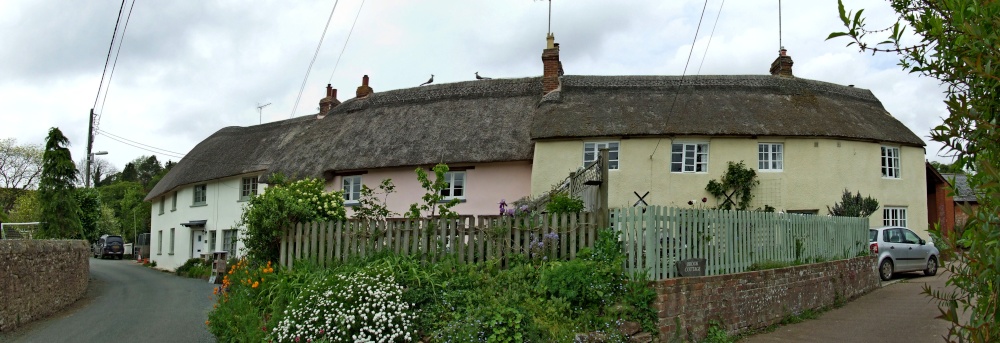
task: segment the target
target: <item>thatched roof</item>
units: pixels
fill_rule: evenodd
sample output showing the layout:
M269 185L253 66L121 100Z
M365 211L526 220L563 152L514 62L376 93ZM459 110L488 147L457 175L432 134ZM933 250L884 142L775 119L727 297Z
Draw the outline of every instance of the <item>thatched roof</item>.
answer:
M561 89L546 96L541 106L534 114L531 135L535 140L586 137L615 136L627 137L687 135L728 136L792 136L825 137L898 143L904 145L923 146L925 142L889 114L869 90L809 80L765 75L739 75L735 76L689 76L684 78L673 76L563 76Z
M769 76L713 76L685 77L681 88L680 77L654 76L563 76L561 89L541 97L541 78L500 79L452 83L383 92L345 101L318 119L312 115L256 126L223 128L199 144L160 181L146 197L148 201L184 185L260 171L279 172L291 177L319 177L332 172L403 166L532 160L534 140L609 136L736 135L819 136L889 142L919 146L925 143L889 114L868 90L800 79Z
M402 166L532 160L533 144L529 138L530 114L541 98L541 83L539 78L522 78L462 82L375 93L367 97L347 100L319 119L312 115L250 127L226 127L199 144L164 177L146 197L148 201L183 185L259 171L279 172L291 177L322 177L326 171L343 171Z

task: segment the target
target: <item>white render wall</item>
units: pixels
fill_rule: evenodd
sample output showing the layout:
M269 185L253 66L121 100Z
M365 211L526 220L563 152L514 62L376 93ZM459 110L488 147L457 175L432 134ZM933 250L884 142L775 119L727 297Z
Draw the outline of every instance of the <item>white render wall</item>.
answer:
M719 180L726 170L728 161L743 161L747 167L756 170L760 183L754 190L753 209L768 204L780 211L799 210L817 210L819 215L827 215L827 207L839 202L844 188L879 200L880 209L870 217L870 227L882 226L883 216L882 207L907 207L907 226L925 238L928 224L924 148L888 143L855 141L825 138L777 137L750 137L742 138L699 136L678 137L621 139L604 137L587 139L536 142L532 169L531 194L539 195L583 165L584 142L599 141L619 141L619 169L610 171L610 185L609 202L611 207L631 207L638 199L633 192L640 194L650 193L643 199L651 205L687 207L690 200L709 199L705 207L714 207L718 202L704 189L711 179ZM707 173L670 173L671 143L681 143L709 143L709 160ZM758 171L758 143L782 143L784 147L784 170L779 172ZM881 145L900 147L901 179L888 179L881 176Z
M205 243L204 254L223 250L224 230L239 229L236 225L247 202L239 200L240 196L242 177L254 176L250 174L206 182L206 205L193 206L194 186L202 183L185 185L177 190L178 197L176 210L172 209L173 191L152 201L152 222L149 258L157 263L157 269L174 270L192 257L192 231L201 229L185 227L180 224L196 220L206 220L205 233L202 238ZM216 232L215 246L208 246L210 235L212 231ZM174 232L174 251L170 253L170 234L172 228ZM243 249L243 242L237 242L236 254L240 254ZM260 183L258 187L258 194L262 193L267 185ZM160 202L165 202L163 215L159 213ZM162 250L158 250L161 232L162 230Z

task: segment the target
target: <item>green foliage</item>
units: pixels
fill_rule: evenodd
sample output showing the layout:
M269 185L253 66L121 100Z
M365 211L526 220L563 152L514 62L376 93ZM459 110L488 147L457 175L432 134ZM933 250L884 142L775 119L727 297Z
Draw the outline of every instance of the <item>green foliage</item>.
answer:
M422 168L416 168L417 179L425 193L421 198L423 202L422 204L415 203L411 205L409 210L406 214L406 218L420 218L425 216L429 218L437 217L446 218L456 218L458 214L451 209L461 201L457 199L446 200L444 195L442 195L442 191L448 189L449 185L444 175L450 170L446 164L438 164L432 169L436 177L433 181L429 180L428 175Z
M110 208L113 212L115 224L107 226L111 233L115 232L113 227L117 227L117 229L127 241L131 241L139 233L147 232L150 226L152 203L143 201L147 192L140 183L128 181L115 181L109 185L95 188L100 194L102 206ZM106 221L110 223L111 219L107 217Z
M989 342L1000 341L1000 323L997 319L1000 302L995 281L983 281L1000 279L1000 228L1000 218L1000 173L996 164L1000 159L1000 99L996 95L1000 89L1000 54L996 54L996 43L1000 38L1000 2L969 0L896 0L889 3L900 18L885 41L870 45L864 40L869 31L860 10L852 17L840 2L840 17L847 31L831 33L830 38L844 36L865 52L894 52L900 55L900 66L905 70L938 79L946 86L948 117L931 131L931 139L945 145L942 150L955 155L955 167L976 172L968 178L970 187L977 190L978 210L962 208L970 217L962 235L942 236L937 227L932 232L938 242L955 251L955 261L944 266L952 274L948 282L953 288L947 291L937 291L925 286L925 293L938 301L942 319L949 321L951 325L947 339L971 342ZM908 27L922 40L915 46L901 46L902 32ZM964 312L968 319L958 315Z
M179 276L194 278L208 278L211 274L211 263L199 258L193 258L188 260L181 266L176 269L175 273Z
M41 204L39 203L37 191L27 191L17 198L9 215L6 222L37 222L41 220Z
M251 197L237 224L243 228L243 241L249 259L257 264L278 260L280 238L282 233L294 227L295 223L342 220L346 218L342 192L338 191L328 193L324 191L324 181L317 179L304 179L284 184L274 184L266 189L263 194Z
M75 184L77 180L77 171L68 147L69 141L58 128L53 127L49 131L43 156L41 179L39 183L39 201L42 206L41 220L43 223L39 232L39 238L84 238L80 215L80 208L75 195Z
M42 168L42 159L44 151L40 146L31 144L19 145L14 138L0 139L0 214L11 212L16 200L27 190L32 189L38 184Z
M706 343L728 343L735 342L734 338L729 336L729 335L720 322L714 320L710 320L708 326L706 338L701 342Z
M743 162L735 163L730 160L727 164L727 171L722 175L721 182L711 179L705 189L718 200L722 201L718 208L728 210L746 210L753 198L752 191L759 183L756 173L752 168L747 168Z
M841 202L834 204L833 208L828 207L828 212L834 216L859 217L868 217L879 209L879 202L869 196L862 198L859 192L854 195L852 195L850 191L845 189L842 195Z
M75 196L80 209L80 220L82 227L83 239L89 242L97 241L101 234L101 231L98 227L98 223L101 217L101 204L98 192L92 188L76 189Z
M354 209L354 214L356 219L365 220L383 220L389 217L397 215L397 214L389 210L386 204L388 196L395 191L395 187L391 179L383 179L379 187L379 192L377 193L366 185L362 185L360 197L358 204ZM380 194L384 197L379 198Z
M553 262L543 269L540 276L540 286L548 296L562 299L574 306L580 306L587 307L599 305L604 298L615 295L616 287L621 284L621 274L606 273L608 270L598 271L598 262L581 259L575 259L567 262Z
M941 163L936 161L932 161L928 163L930 163L932 167L940 173L961 174L965 174L965 171L959 164L955 163L950 164L946 163Z
M557 193L552 195L551 199L546 205L546 211L549 213L553 213L557 214L562 213L578 213L584 211L584 202L581 200L563 193Z

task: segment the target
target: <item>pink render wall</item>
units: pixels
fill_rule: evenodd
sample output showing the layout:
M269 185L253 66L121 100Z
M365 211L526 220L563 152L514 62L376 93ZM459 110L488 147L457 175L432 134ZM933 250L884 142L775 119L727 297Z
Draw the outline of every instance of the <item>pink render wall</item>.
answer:
M466 170L466 200L453 209L462 215L486 215L499 213L499 202L503 199L510 203L530 194L531 161L519 161L517 162L504 162L457 165L452 167L473 167ZM383 179L391 179L397 190L387 198L387 204L390 210L396 212L400 216L408 210L411 203L422 203L421 196L426 193L420 186L416 178L415 167L400 167L371 170L362 175L362 183L372 189L377 189ZM327 191L341 190L343 177L338 176L326 184ZM348 208L348 217L353 216L353 210ZM433 172L428 170L428 174L433 178Z

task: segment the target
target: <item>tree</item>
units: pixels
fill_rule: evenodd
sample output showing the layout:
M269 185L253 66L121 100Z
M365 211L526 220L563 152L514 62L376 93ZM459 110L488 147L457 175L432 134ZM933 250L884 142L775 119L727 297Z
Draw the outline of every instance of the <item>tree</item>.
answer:
M354 209L355 218L364 221L377 221L384 220L389 217L398 214L388 209L386 203L390 194L394 192L395 187L391 179L383 179L379 186L379 193L365 185L361 185L360 198L357 205ZM382 198L378 197L382 194Z
M42 207L40 238L83 238L82 227L80 217L80 208L75 195L75 184L77 180L77 171L69 150L69 141L58 128L53 127L49 131L43 156L42 171L39 186L39 201Z
M34 189L37 185L41 174L43 149L36 145L18 145L14 139L0 139L0 212L6 213L10 211L14 205L15 200L23 194L25 190Z
M449 188L449 184L445 176L449 169L448 165L442 164L438 164L433 169L435 176L435 181L429 180L428 175L422 168L416 168L416 172L418 181L425 190L425 194L422 196L423 204L415 203L411 205L409 210L404 217L416 219L421 217L423 212L430 218L436 217L449 218L457 217L458 214L451 209L458 204L460 200L456 198L446 200L444 195L442 195L442 191Z
M928 163L930 163L932 167L940 173L961 174L965 174L965 170L963 170L961 166L956 163L951 164L941 163L936 161L932 161Z
M869 196L862 198L860 192L853 196L850 191L845 189L842 195L841 202L834 204L833 208L827 207L830 214L834 216L855 217L868 217L880 208L879 202Z
M9 214L8 219L11 222L37 222L41 220L41 207L38 198L38 192L29 190L18 198Z
M76 190L75 194L80 210L80 219L82 230L83 239L92 242L97 240L102 233L97 224L101 218L101 210L102 206L99 193L94 188L82 188Z
M711 179L706 187L706 191L713 195L717 200L722 199L722 204L718 206L721 209L730 210L734 209L741 210L746 210L749 206L753 198L752 189L759 184L755 170L746 167L742 160L738 163L728 161L727 171L722 175L721 182Z
M996 258L1000 241L1000 142L1000 96L1000 54L996 51L1000 37L1000 1L962 0L894 0L889 3L901 19L889 27L891 31L886 39L874 44L867 41L867 36L881 31L868 29L861 10L847 12L841 1L839 7L840 17L847 31L831 33L828 38L846 37L863 52L898 53L903 70L937 79L946 86L948 117L930 132L932 140L942 143L945 151L956 156L954 164L962 169L976 172L968 177L969 186L977 190L978 211L968 207L961 208L969 217L961 237L942 235L938 226L931 230L937 241L955 251L955 262L944 266L952 274L947 283L954 289L945 292L924 287L925 294L939 301L940 317L951 323L947 339L962 342L1000 342L1000 300L997 296L997 277L1000 273L1000 261ZM907 26L921 41L908 46L902 42ZM970 316L968 320L962 319L958 314L964 312ZM961 245L968 249L956 249Z
M119 171L111 162L105 159L95 157L91 162L91 186L96 187L94 188L112 184L117 178ZM82 159L77 162L77 168L80 172L79 179L83 180L85 176L84 174L86 169L86 159Z

